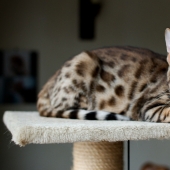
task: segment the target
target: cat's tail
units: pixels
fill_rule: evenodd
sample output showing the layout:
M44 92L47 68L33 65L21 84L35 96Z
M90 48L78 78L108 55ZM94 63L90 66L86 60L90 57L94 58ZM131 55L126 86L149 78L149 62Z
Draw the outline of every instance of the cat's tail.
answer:
M129 121L132 119L130 118L129 117L118 114L112 112L102 111L89 110L81 109L71 109L69 110L63 111L62 115L60 111L60 114L58 114L62 117L60 118L78 119L83 120L116 120L125 121Z

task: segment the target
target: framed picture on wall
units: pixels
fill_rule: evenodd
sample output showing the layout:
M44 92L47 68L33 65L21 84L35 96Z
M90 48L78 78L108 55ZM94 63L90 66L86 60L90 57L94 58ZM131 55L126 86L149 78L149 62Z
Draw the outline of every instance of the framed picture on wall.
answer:
M1 104L5 103L7 104L14 103L35 103L37 99L37 81L38 53L34 51L20 50L0 50L0 102Z

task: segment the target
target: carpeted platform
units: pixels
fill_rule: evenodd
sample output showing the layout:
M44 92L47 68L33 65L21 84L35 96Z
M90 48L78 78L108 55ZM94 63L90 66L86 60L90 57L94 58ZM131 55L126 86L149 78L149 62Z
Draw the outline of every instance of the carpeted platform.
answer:
M4 123L12 134L12 141L21 146L32 143L42 144L49 143L69 143L85 141L99 142L102 141L115 141L138 140L144 140L153 138L158 139L166 139L170 138L170 124L162 123L154 123L131 121L96 121L78 120L51 118L40 117L37 112L24 112L10 111L6 111L3 118Z

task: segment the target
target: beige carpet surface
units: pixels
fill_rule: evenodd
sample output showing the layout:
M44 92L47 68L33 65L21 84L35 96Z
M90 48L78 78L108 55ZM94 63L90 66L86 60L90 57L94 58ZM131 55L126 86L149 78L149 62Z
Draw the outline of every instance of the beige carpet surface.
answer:
M154 123L131 121L96 121L78 120L51 118L40 117L37 112L24 112L6 111L3 117L3 120L6 126L12 135L12 141L21 146L32 143L36 144L55 143L70 143L84 141L91 141L95 142L104 141L120 141L135 140L158 139L166 139L170 138L170 124L162 123Z

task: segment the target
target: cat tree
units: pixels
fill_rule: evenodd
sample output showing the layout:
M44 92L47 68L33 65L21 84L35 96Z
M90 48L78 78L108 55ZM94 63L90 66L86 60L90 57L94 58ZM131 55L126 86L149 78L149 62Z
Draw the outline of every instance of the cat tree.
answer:
M134 122L136 121L94 121L52 118L39 117L38 112L17 112L7 111L4 115L3 120L12 135L12 141L21 146L32 143L38 144L53 143L74 143L73 154L73 170L123 170L123 141L132 140L159 139L168 139L170 136L170 124L162 123Z

